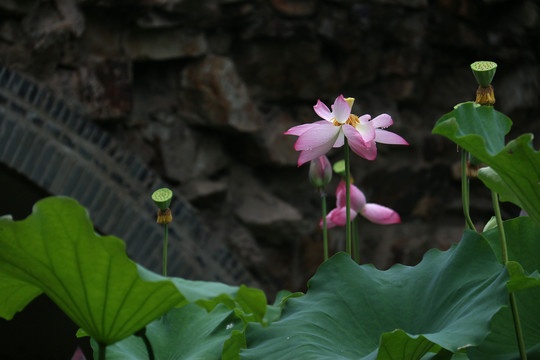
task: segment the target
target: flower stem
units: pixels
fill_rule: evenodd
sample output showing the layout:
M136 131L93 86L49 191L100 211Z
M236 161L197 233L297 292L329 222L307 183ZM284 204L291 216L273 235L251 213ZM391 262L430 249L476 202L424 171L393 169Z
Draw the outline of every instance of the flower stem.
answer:
M509 295L510 304L513 317L515 332L521 359L523 360L527 360L527 358L521 325L515 295L512 291ZM500 239L501 255L504 265L506 266L508 262L508 255L506 239L497 193L491 190L493 205L499 233Z
M106 358L106 347L107 345L100 342L98 342L98 346L99 348L98 353L99 351L98 358L100 360L105 360Z
M350 169L349 150L348 141L346 137L344 137L345 159L345 171L346 193L346 251L352 258L351 239L351 230L350 207Z
M503 225L497 193L493 191L491 191L493 206L495 214L497 224L500 238L501 256L504 264L506 266L508 259L508 254L507 249L506 238Z
M470 216L469 209L469 180L467 176L467 160L469 155L467 151L461 148L461 179L462 195L462 199L463 211L466 223L466 229L477 231L475 227Z
M151 343L146 335L146 328L144 328L136 333L135 334L136 336L141 337L141 338L143 341L147 350L149 360L155 360L155 357L152 345L151 344Z
M168 236L168 224L164 224L164 230L163 249L163 276L167 276L167 256Z
M327 214L326 199L326 195L323 188L321 186L320 188L321 200L322 204L322 208L323 230L323 243L324 261L328 260L328 245L327 226L327 222L326 218Z
M353 258L356 263L360 263L360 242L358 226L358 218L356 218L352 221L352 225L353 249Z

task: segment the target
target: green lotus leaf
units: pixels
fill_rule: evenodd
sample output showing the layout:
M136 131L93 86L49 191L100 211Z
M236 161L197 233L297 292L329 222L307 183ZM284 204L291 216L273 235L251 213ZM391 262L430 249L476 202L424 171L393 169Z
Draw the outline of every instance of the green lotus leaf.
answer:
M245 331L233 330L231 337L225 341L222 356L222 360L240 360L240 356L239 354L241 350L246 348L247 346L245 338Z
M521 359L518 349L514 327L512 314L510 308L507 307L502 309L493 317L491 325L491 331L484 341L476 347L472 347L468 350L467 354L470 360L517 360ZM540 320L538 309L538 300L540 297L540 286L515 293L517 305L520 317L528 359L540 359L540 330L538 325Z
M540 152L535 150L531 147L531 143L533 136L530 134L525 134L508 143L504 149L494 157L484 159L483 161L491 167L479 170L479 177L484 183L488 187L501 195L501 200L510 201L526 211L536 224L540 225Z
M511 277L509 284L509 291L515 291L527 288L532 285L531 281L538 278L538 272L540 269L540 227L533 222L529 216L524 216L502 222L506 236L508 257L509 261L507 267ZM500 262L502 261L500 238L498 227L484 232L484 235L492 247Z
M217 304L224 304L230 309L235 311L239 318L243 319L245 323L252 321L259 322L267 321L265 317L267 309L267 300L266 296L262 290L248 287L244 285L238 286L230 286L222 283L202 281L190 280L174 277L167 278L139 267L139 271L142 277L149 280L156 281L167 279L173 282L177 289L184 297L184 301L176 305L179 307L183 306L189 303L194 303L204 308L208 311L212 311Z
M167 280L171 281L183 296L183 301L178 303L176 307L180 307L190 303L195 303L210 311L217 305L221 303L226 303L230 308L234 307L234 300L239 288L236 286L231 286L217 282L212 282L191 280L175 277L165 277L159 274L150 271L139 265L137 265L141 277L146 280L153 281L160 281Z
M275 305L266 305L266 296L261 297L262 291L244 286L236 287L214 282L195 281L178 278L169 278L185 296L186 300L178 308L171 310L163 319L157 320L147 326L146 333L152 344L157 358L162 359L209 359L239 360L239 351L246 347L242 323L246 323L251 320L266 324L279 317L281 310L281 300L293 296L299 296L299 293L282 292L278 294ZM132 336L107 348L107 359L145 359L149 358L143 342L138 336ZM140 267L142 277L156 280L164 277ZM93 343L94 350L98 351L97 344ZM226 322L226 326L221 325Z
M472 135L476 135L483 140L483 147L488 154L494 155L501 151L505 144L504 138L511 128L512 122L507 116L497 111L492 106L482 106L478 105L473 102L465 102L455 106L453 111L442 116L437 122L432 133L444 135L455 142L454 138L460 138ZM463 146L461 146L475 156L477 155Z
M146 326L146 335L151 343L156 359L165 360L221 360L224 349L224 343L232 336L233 332L239 332L243 327L242 322L235 316L234 312L222 304L217 305L210 313L203 308L194 304L188 304L180 308L173 309L162 318L154 321ZM148 360L147 350L141 338L133 335L107 348L106 356L107 360L123 359ZM92 345L97 353L97 346L94 342Z
M533 134L525 134L514 140L504 146L504 136L509 130L511 122L505 115L488 106L478 106L472 103L465 103L458 106L451 112L439 119L432 132L445 136L469 152L476 158L490 167L489 169L481 169L478 176L488 187L501 195L501 200L513 202L526 211L536 223L540 225L540 152L534 150L531 145Z
M11 276L2 274L0 272L0 317L8 320L12 319L16 312L20 311L35 298L42 293L41 289L25 281L20 280Z
M509 261L507 264L507 269L510 276L510 280L507 285L510 292L513 292L530 288L540 286L540 277L537 269L533 273L527 274L523 268L520 263L513 261Z
M72 199L61 197L50 197L35 203L32 215L21 221L13 221L7 218L0 219L0 289L18 283L22 285L17 296L12 292L0 292L1 315L10 319L14 312L22 309L32 297L42 291L48 296L81 328L100 343L111 344L134 333L181 302L184 298L170 281L149 282L140 277L135 263L127 257L124 241L112 236L101 236L96 233L85 209Z
M279 318L282 307L281 301L290 296L299 296L288 292L279 292L274 305L267 305L267 299L263 291L243 285L239 286L230 286L222 283L190 280L173 277L169 277L180 293L186 298L176 307L183 307L189 304L195 304L212 313L217 306L224 306L234 313L236 322L240 321L245 325L252 321L261 323L265 325ZM230 337L223 343L223 360L239 360L239 350L246 347L243 329L229 332ZM156 281L165 279L163 276L149 271L143 267L139 267L139 271L142 277L149 280ZM132 337L126 344L138 344L142 346L142 341L136 337ZM176 348L176 338L169 338L169 346ZM205 336L214 337L214 333L209 335L203 332L199 334L202 342ZM155 336L153 328L147 328L148 337ZM184 320L177 317L178 321L183 322ZM179 360L185 357L178 357Z
M515 291L516 301L520 317L527 353L529 359L540 359L540 311L538 311L538 299L540 299L540 289L535 282L534 276L540 268L540 228L528 217L521 217L510 220L506 220L503 224L507 240L508 255L509 261L508 267L512 277L508 285L510 289ZM470 360L507 360L520 359L511 312L509 308L503 308L494 317L491 327L491 331L484 341L479 346L469 349L468 353ZM500 258L500 242L497 228L484 233L499 258ZM521 268L524 274L532 272L533 276L519 274Z
M510 292L513 292L530 288L540 286L540 277L538 271L540 268L540 261L537 261L537 254L540 254L540 227L534 224L529 217L521 217L503 222L507 239L508 258L511 260L506 264L510 279L507 285ZM499 231L496 227L484 233L489 242L500 261L502 262ZM519 259L520 262L512 260Z
M246 331L247 349L241 351L241 360L276 360L284 359L315 360L339 360L398 359L403 360L427 358L442 348L455 352L480 343L488 332L490 320L509 301L506 286L508 274L482 235L467 231L459 244L444 252L432 250L427 253L421 263L414 267L397 265L386 271L380 271L370 265L359 266L345 254L337 254L322 265L309 283L309 290L305 296L289 299L286 303L280 319L265 328L255 323L249 324Z

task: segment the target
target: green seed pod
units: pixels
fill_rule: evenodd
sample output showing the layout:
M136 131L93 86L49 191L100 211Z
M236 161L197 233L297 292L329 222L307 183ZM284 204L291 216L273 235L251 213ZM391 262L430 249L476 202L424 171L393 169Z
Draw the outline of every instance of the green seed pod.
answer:
M479 85L483 87L489 87L492 81L496 71L497 65L495 62L487 61L477 61L470 65L474 75Z
M152 194L152 199L155 203L158 208L163 211L167 210L169 207L172 199L173 193L170 189L166 188L162 188L157 190Z

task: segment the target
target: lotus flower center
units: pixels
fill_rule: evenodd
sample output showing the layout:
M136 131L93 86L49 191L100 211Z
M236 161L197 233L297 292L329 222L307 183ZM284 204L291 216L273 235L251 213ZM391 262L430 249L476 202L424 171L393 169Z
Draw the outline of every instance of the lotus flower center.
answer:
M354 127L356 127L357 124L359 124L358 116L354 115L355 114L350 114L347 120L343 124L338 122L335 118L332 121L333 125L336 126L341 126L345 124L348 124Z

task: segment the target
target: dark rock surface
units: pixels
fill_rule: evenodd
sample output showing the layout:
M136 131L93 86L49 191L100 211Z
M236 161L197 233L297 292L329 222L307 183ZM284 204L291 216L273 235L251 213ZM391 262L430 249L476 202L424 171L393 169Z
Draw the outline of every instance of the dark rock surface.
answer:
M493 60L499 65L494 82L498 108L515 121L510 139L525 131L538 133L540 106L540 4L533 0L495 1L435 0L404 1L396 0L351 1L347 0L123 0L107 1L95 0L7 1L0 3L0 63L46 84L68 101L83 103L86 115L115 136L188 198L215 231L215 240L227 243L272 293L281 288L300 290L322 260L321 232L316 228L320 217L318 193L308 185L307 164L297 169L293 138L281 135L288 127L318 119L312 109L318 98L330 104L339 93L356 98L354 113L391 114L395 123L390 129L406 138L410 147L380 145L376 162L353 158L354 180L370 200L396 209L404 220L402 225L383 226L361 221L362 259L384 269L396 262L415 264L429 247L446 248L458 239L463 226L460 205L460 186L452 171L460 157L451 142L431 134L433 123L457 103L474 99L476 84L468 65L477 60ZM472 181L472 217L480 228L490 218L490 201L480 183ZM331 251L343 250L343 229L331 230ZM504 217L517 216L519 209L504 205ZM328 186L330 210L338 178ZM340 150L330 152L332 162L343 158Z

